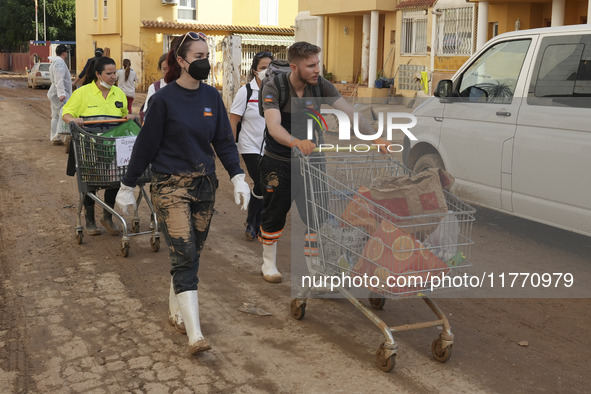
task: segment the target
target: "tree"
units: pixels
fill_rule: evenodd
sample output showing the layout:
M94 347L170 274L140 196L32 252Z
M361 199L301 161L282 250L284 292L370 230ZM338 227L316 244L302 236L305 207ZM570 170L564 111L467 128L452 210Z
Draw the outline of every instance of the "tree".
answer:
M35 0L0 0L0 27L0 51L26 51L28 42L35 39ZM46 30L47 40L75 41L75 0L42 0L38 0L39 39L43 40L43 7L45 1L45 5L47 29Z

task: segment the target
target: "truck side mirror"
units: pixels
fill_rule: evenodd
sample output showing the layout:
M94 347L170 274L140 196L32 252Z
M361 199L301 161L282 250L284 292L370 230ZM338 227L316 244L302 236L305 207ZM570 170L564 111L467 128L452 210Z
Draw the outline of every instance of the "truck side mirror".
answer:
M452 93L453 86L453 82L450 80L445 79L447 80L441 80L438 84L436 90L434 91L434 95L435 97L446 98L451 97Z

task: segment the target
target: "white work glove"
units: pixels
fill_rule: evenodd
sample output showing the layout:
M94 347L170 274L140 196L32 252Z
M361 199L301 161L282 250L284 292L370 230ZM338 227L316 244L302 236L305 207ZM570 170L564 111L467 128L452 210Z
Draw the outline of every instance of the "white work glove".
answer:
M125 216L128 214L128 207L131 206L134 212L136 208L136 200L134 194L134 188L127 186L120 182L120 188L116 196L115 202L117 206Z
M242 203L241 210L247 210L250 198L250 189L249 185L245 181L245 174L238 174L231 178L231 180L234 186L234 193L235 203L239 206L242 198Z

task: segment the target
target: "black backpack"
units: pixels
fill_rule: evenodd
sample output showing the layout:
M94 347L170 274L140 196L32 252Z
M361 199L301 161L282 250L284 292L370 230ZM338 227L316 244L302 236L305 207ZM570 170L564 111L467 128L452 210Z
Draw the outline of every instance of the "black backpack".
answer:
M248 106L249 101L253 91L251 85L250 87L250 83L246 83L246 90L247 92L245 109L244 110L240 120L237 124L236 129L236 138L235 142L237 143L238 142L239 134L241 130L241 124L245 113Z
M278 99L280 112L284 109L289 100L289 84L287 78L288 72L290 71L289 62L286 60L274 59L270 64L267 70L265 77L262 81L259 93L258 102L259 114L264 118L264 112L263 108L264 98L262 93L265 85L268 81L272 79L277 87L279 96ZM317 85L312 87L313 97L318 98L323 98L323 85L322 76L319 76Z

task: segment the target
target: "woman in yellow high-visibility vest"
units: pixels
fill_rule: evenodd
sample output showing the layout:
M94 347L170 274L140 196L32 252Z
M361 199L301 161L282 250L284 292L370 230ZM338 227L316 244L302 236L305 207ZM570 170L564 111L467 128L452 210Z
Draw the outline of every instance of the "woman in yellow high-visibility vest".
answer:
M116 79L116 65L113 59L104 56L96 59L93 72L88 72L86 78L85 85L75 90L63 109L62 119L68 124L72 121L82 127L84 123L84 118L100 116L113 116L131 119L136 117L128 113L126 96L120 88L113 86ZM88 235L101 235L100 231L96 225L94 214L94 200L86 196L84 201L86 225ZM119 235L119 230L112 221L112 215L104 210L101 223L110 234ZM116 195L119 189L105 189L105 201L110 207L114 207ZM73 176L75 171L72 151L68 163L67 174Z

